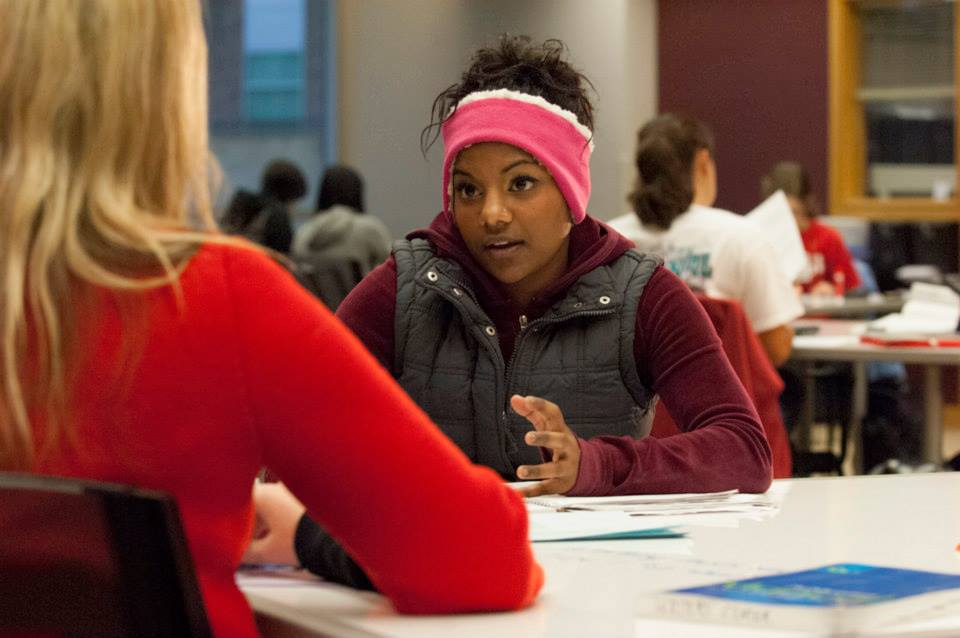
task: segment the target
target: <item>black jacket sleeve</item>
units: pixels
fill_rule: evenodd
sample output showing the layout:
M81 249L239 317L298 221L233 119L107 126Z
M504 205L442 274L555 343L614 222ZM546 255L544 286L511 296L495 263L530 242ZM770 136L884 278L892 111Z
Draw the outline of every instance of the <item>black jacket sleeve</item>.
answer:
M363 590L376 590L364 571L355 562L337 541L307 515L305 513L299 521L295 536L295 551L301 565L313 573L329 581Z

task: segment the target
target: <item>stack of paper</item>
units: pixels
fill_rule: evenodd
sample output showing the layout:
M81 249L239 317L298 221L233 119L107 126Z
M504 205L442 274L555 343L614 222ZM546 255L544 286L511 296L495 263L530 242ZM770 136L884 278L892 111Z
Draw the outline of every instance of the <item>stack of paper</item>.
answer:
M598 497L571 497L556 495L527 498L527 508L530 516L530 541L595 540L634 538L671 538L683 535L686 526L709 526L736 527L741 519L759 519L768 517L779 511L779 504L789 485L780 483L765 494L742 494L735 490L711 493L691 494L656 494Z
M918 282L912 285L908 294L909 299L899 313L893 313L868 323L868 332L876 332L902 334L947 334L956 332L960 316L960 297L948 287Z
M528 499L528 504L561 511L622 512L634 517L697 514L725 512L736 513L749 513L777 509L778 503L764 494L741 494L736 489L722 492L682 494L655 494L600 497L568 497L560 495L540 497Z

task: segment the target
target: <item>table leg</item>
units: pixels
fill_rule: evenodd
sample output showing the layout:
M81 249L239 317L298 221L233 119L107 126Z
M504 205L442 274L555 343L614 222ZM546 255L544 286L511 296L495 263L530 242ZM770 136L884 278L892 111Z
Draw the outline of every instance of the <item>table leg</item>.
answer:
M852 362L853 385L852 393L851 418L847 434L847 456L850 460L851 469L855 475L864 473L862 442L862 424L867 412L868 390L866 363L861 361Z
M924 368L924 422L922 447L923 461L939 464L943 462L942 453L943 410L940 366L927 364Z
M799 427L794 434L794 441L798 449L806 452L810 450L811 431L815 420L816 394L817 386L815 372L816 362L810 361L802 363L803 399Z

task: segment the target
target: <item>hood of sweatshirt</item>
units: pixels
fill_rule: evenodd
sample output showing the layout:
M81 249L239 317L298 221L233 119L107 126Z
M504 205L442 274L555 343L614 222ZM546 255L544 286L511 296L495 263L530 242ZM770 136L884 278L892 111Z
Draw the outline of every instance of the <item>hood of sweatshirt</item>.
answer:
M342 206L334 206L327 210L318 212L299 229L298 233L305 248L315 251L321 251L325 248L342 243L357 223L358 214L350 208Z

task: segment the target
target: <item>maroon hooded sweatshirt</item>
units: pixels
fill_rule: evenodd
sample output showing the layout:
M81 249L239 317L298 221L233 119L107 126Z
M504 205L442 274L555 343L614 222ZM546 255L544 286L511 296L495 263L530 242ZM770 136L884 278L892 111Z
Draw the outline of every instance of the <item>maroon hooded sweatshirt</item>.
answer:
M771 483L771 453L752 402L731 367L708 316L686 285L666 268L656 268L639 300L634 346L635 360L640 379L660 396L682 433L665 439L603 436L579 440L581 454L578 478L569 495L601 495L698 492L737 489L744 492L763 492ZM501 284L474 261L450 216L440 213L428 228L411 232L406 238L426 238L435 248L439 257L458 263L468 275L479 302L497 328L501 348L507 361L519 328L520 314L533 321L565 294L569 287L587 272L618 259L633 243L590 216L573 227L570 236L567 271L526 307L515 306ZM389 371L393 369L397 283L396 261L392 257L370 273L339 306L337 314ZM561 397L542 397L557 402Z

